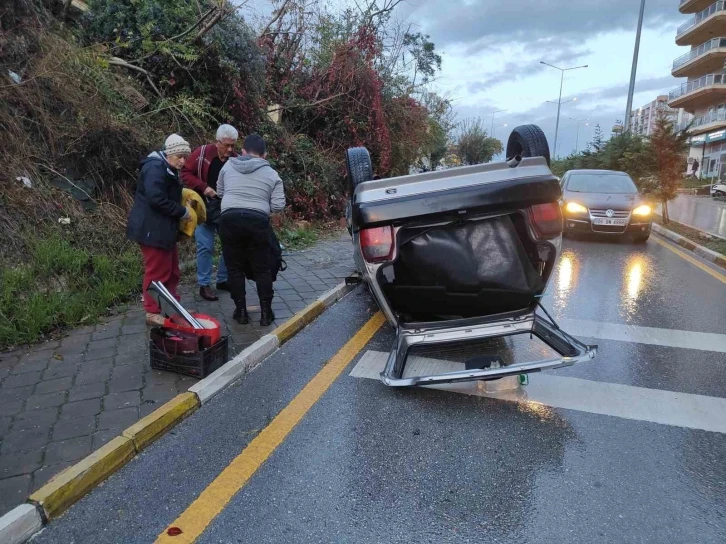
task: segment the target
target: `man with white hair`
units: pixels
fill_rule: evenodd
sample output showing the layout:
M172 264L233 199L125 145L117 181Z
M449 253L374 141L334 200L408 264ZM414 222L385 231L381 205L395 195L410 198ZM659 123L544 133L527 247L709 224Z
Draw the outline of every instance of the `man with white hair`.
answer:
M230 124L223 124L216 130L216 143L203 145L194 150L187 160L181 174L182 180L187 187L194 190L204 198L207 206L207 222L196 227L195 236L197 248L197 277L201 297L207 300L214 301L218 299L215 290L211 287L213 266L212 262L214 253L215 235L218 231L219 216L221 212L221 200L217 195L217 182L221 169L229 158L238 156L234 150L239 132ZM228 275L223 256L220 256L216 286L218 290L229 290L227 282Z

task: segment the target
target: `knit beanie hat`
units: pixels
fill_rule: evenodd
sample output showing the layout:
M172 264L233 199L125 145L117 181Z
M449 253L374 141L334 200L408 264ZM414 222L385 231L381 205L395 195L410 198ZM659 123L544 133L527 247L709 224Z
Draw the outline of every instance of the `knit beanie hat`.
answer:
M178 134L172 134L166 139L164 149L167 155L171 156L174 155L189 155L191 152L190 144L186 141Z

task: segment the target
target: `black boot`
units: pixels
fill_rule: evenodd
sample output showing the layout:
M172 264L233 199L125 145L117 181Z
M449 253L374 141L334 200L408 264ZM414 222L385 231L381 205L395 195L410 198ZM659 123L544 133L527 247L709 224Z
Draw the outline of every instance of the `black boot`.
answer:
M243 298L243 300L235 302L236 308L233 314L233 319L240 324L244 325L249 324L249 315L246 308L246 302Z
M271 301L260 301L261 311L261 315L260 326L266 327L270 325L275 319L275 315L271 307Z

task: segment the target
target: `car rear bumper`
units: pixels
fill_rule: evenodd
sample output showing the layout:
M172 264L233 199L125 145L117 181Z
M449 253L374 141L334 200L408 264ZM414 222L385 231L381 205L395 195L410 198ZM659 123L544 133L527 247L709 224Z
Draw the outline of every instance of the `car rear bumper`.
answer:
M499 320L490 321L463 320L455 326L451 323L415 324L404 326L399 326L397 336L381 378L384 384L394 387L418 386L479 380L491 380L509 376L560 368L592 360L596 355L598 346L588 346L571 337L554 324L533 312L522 316ZM410 349L416 346L427 346L480 340L481 339L527 334L536 336L561 356L556 358L512 364L494 368L473 369L435 375L409 376L404 377L405 365Z

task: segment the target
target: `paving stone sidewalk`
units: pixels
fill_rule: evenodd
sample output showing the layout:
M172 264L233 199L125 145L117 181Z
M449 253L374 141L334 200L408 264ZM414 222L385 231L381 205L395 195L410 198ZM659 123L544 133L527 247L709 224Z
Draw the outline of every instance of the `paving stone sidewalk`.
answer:
M101 446L132 424L195 383L195 379L149 369L148 332L141 304L128 307L100 324L71 331L63 339L0 354L0 516L17 505L56 474ZM219 301L210 302L200 299L194 278L181 287L182 304L187 308L220 318L230 338L230 358L338 284L354 270L350 242L346 233L333 238L320 241L310 249L284 253L289 268L277 276L273 306L277 319L271 328L259 327L259 303L253 286L248 282L247 303L253 323L244 327L231 320L234 305L227 293L221 292Z

